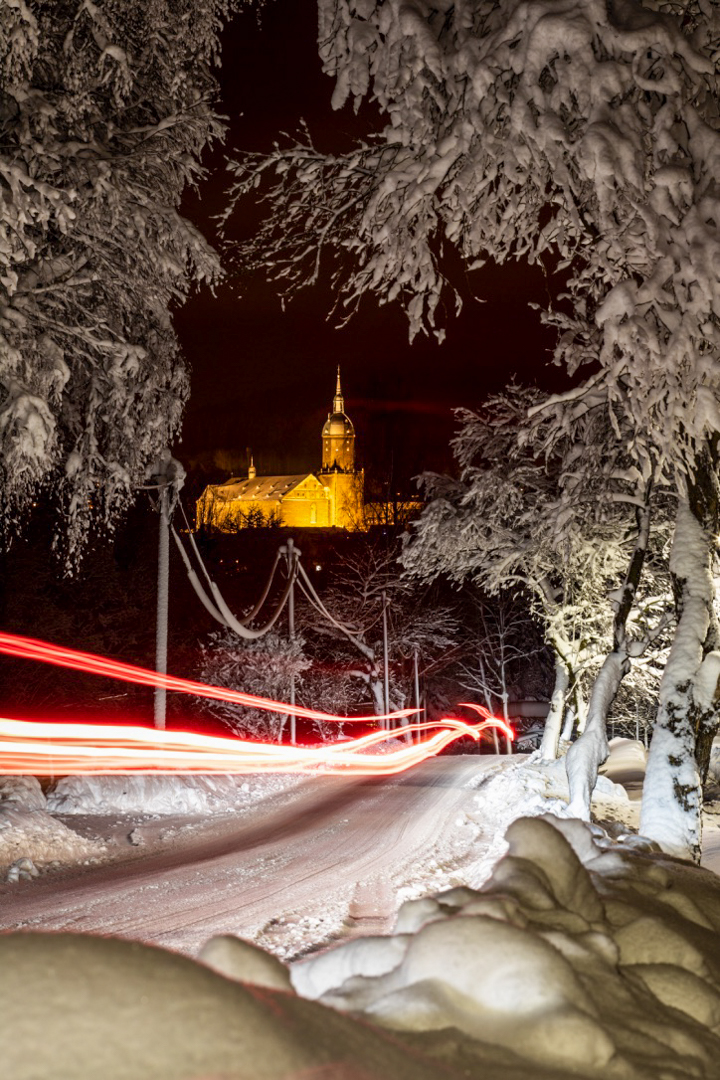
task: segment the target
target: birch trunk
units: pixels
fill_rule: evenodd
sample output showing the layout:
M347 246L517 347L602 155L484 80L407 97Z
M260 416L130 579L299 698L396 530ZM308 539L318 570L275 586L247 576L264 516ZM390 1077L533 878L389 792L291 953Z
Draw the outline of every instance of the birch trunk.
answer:
M649 752L642 800L640 832L654 840L666 851L677 856L699 860L701 839L701 819L702 799L701 780L696 760L696 732L693 720L693 689L714 631L712 561L714 537L687 500L679 501L670 565L679 616L677 627L659 691L659 708Z
M550 708L545 725L540 750L541 761L551 761L557 759L558 746L565 706L565 699L569 684L569 669L560 656L556 653L555 664L555 682L550 704Z
M566 770L569 787L569 813L585 820L590 820L592 793L596 784L599 767L607 758L609 751L606 728L608 711L630 666L627 635L627 622L635 600L648 548L650 528L649 487L645 503L637 512L638 533L615 613L613 632L613 649L606 657L593 685L588 706L584 729L576 742L571 745L566 756Z
M584 820L589 820L592 792L597 781L599 767L607 758L609 751L606 729L607 713L616 695L622 680L629 669L629 663L626 651L622 649L611 653L606 658L595 680L589 702L585 729L581 737L569 747L566 757L566 770L569 786L570 799L568 813Z

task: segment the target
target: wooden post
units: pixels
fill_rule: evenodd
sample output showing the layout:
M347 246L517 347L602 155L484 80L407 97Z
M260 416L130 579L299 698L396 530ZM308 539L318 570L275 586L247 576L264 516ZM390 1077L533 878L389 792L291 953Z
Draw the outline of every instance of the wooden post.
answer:
M387 609L387 601L385 589L382 592L383 614L383 653L384 675L384 710L386 714L389 713L389 669L388 646ZM391 721L387 718L383 723L383 727L386 731L391 729Z
M290 579L290 586L288 600L288 619L289 639L291 643L295 640L294 580L295 574L295 555L293 549L293 539L289 537L287 543L287 558L288 572ZM294 711L295 701L295 672L291 662L290 702L291 706L290 719L290 740L292 745L296 745L296 715Z

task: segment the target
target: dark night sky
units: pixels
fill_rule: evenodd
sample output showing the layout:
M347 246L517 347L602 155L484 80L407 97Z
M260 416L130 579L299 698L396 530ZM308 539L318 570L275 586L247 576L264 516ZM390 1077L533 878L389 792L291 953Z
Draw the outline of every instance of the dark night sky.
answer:
M225 450L243 467L245 447L252 446L259 472L307 470L319 467L320 428L331 403L335 365L341 363L347 410L356 424L360 459L380 476L389 474L392 459L396 479L403 481L424 468L439 468L450 461L446 443L453 429L452 407L477 405L489 391L501 388L513 375L552 388L563 385L559 371L547 366L554 336L539 326L538 314L527 303L546 299L546 284L540 269L513 265L502 268L491 266L467 276L459 267L454 283L465 298L461 317L450 315L445 344L424 338L409 346L405 316L399 307L379 307L371 297L347 327L337 330L327 319L331 296L322 286L302 292L283 312L272 286L258 279L222 285L214 298L207 289L192 298L176 316L176 325L192 370L192 391L177 455L188 465L211 461L214 451ZM211 216L222 208L227 181L223 158L235 148L267 149L282 131L293 132L304 117L318 146L328 151L346 148L349 138L381 123L371 105L365 104L356 118L350 107L336 114L329 108L333 82L322 74L316 46L316 0L269 0L259 22L255 11L237 16L224 35L220 109L231 119L228 140L206 160L211 174L198 195L187 199L185 212L214 240ZM236 223L239 230L248 230L255 210L248 206L248 219ZM228 474L216 467L217 479Z

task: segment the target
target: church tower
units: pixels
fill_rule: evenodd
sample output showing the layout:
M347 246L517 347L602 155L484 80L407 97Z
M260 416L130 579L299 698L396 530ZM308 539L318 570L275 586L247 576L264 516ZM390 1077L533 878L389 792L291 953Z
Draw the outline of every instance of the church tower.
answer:
M355 530L364 528L363 505L363 473L355 470L355 433L353 424L345 413L339 367L338 365L335 395L333 401L333 409L322 428L322 465L318 476L330 495L330 525L341 528Z
M322 459L321 472L326 473L335 472L352 474L355 470L355 431L352 423L344 411L344 400L341 387L340 368L338 364L336 390L333 402L333 410L322 428Z

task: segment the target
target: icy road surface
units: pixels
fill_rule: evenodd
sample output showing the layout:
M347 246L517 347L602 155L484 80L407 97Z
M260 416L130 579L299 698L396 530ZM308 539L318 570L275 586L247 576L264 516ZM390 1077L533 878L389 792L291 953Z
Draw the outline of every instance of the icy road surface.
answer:
M403 900L466 881L467 871L497 839L496 827L483 834L482 793L492 775L502 771L507 760L489 756L435 758L401 775L387 778L344 778L325 776L309 778L294 789L267 800L253 812L210 820L190 830L179 830L172 844L120 863L48 875L31 882L0 886L0 927L7 929L59 929L117 934L194 954L213 934L230 933L249 938L286 959L301 955L311 946L349 935L390 930L394 914Z

